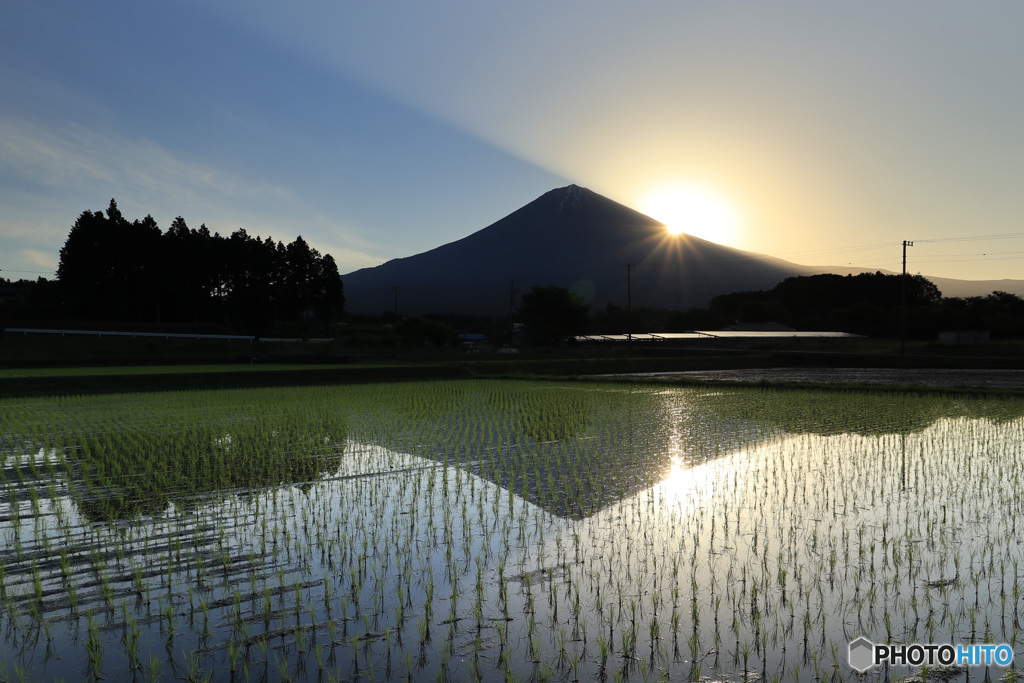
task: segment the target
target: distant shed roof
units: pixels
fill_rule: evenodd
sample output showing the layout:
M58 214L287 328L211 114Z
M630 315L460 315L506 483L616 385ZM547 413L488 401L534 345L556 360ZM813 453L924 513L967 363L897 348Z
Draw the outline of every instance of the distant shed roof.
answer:
M750 332L792 332L796 329L774 322L766 322L746 323L738 322L723 327L723 330L731 331Z

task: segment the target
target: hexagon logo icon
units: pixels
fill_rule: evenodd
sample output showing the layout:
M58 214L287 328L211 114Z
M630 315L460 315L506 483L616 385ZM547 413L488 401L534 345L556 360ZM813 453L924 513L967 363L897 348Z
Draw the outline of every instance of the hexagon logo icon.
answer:
M860 637L850 643L848 657L849 665L858 672L864 672L874 664L873 655L874 645L864 637Z

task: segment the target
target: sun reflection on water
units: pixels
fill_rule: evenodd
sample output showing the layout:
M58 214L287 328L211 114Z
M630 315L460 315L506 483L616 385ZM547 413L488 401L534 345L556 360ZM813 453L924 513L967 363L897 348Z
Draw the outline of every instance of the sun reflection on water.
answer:
M715 491L717 482L723 474L721 459L695 464L680 455L672 455L670 468L667 475L655 488L660 500L670 503L697 503L711 496Z

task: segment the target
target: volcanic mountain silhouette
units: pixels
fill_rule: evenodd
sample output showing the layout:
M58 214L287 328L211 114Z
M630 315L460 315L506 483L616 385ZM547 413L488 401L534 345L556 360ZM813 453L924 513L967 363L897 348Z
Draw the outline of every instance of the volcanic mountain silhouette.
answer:
M348 312L374 315L394 309L397 286L399 314L456 313L502 316L534 285L566 287L583 297L594 311L610 303L627 306L627 264L637 264L629 272L632 306L680 309L706 305L713 296L735 291L769 289L787 277L812 273L812 269L762 255L742 251L684 234L671 236L662 223L583 187L571 185L551 191L489 226L462 239L413 256L391 260L379 266L358 270L343 276ZM514 283L514 304L509 296Z

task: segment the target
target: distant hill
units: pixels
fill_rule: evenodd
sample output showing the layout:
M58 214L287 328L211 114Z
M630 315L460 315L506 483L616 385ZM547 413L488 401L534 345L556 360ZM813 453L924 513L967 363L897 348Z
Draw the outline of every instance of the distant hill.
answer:
M627 263L638 264L630 273L633 307L684 308L706 305L712 296L732 291L770 288L786 277L817 272L806 267L727 247L688 235L668 236L663 223L587 189L573 185L548 192L492 225L459 240L410 257L395 259L375 267L358 270L343 276L348 312L374 314L394 309L394 287L399 287L399 313L470 313L499 316L508 314L513 281L517 299L535 285L567 287L582 295L595 311L609 303L627 305Z
M514 286L515 302L534 285L567 287L584 297L594 312L610 303L627 306L627 263L638 264L630 273L633 308L683 309L707 305L713 296L738 291L769 289L787 277L827 273L858 273L866 269L803 266L772 257L739 250L688 235L670 236L661 222L585 188L572 185L550 191L498 221L462 239L413 256L394 259L375 267L361 269L343 276L347 312L375 315L394 310L394 288L398 286L399 314L453 313L504 316L510 311L510 289ZM930 278L946 296L975 296L1001 290L1024 296L1024 280L979 281Z

